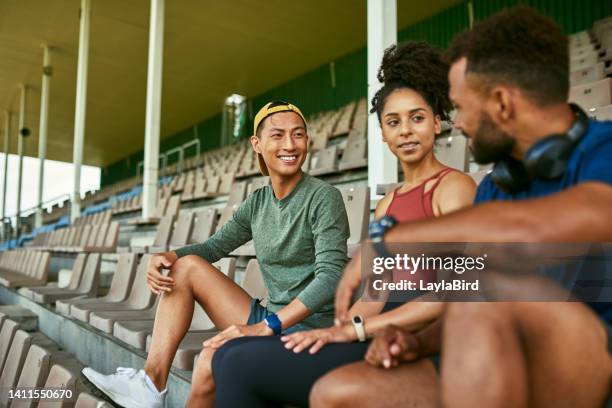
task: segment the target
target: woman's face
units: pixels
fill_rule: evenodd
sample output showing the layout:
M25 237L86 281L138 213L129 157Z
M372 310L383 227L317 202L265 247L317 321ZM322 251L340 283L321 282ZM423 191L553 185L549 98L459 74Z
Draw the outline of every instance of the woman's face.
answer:
M408 88L399 88L387 96L381 116L381 124L383 139L388 145L391 151L403 163L417 163L424 159L428 154L432 154L435 136L441 132L441 123L439 117L434 115L432 109L423 97L417 92Z

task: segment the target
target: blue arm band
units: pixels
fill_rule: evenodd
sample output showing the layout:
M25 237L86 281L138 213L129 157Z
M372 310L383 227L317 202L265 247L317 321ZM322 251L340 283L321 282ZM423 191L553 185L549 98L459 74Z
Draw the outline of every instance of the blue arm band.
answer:
M264 319L265 324L273 331L274 335L280 335L282 332L282 324L280 320L276 314L271 314Z

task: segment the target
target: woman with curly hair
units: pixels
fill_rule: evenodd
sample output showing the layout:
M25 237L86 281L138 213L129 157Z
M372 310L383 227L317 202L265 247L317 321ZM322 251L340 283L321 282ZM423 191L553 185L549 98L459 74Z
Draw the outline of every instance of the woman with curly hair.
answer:
M213 373L217 386L216 407L265 407L275 403L288 404L294 406L308 406L310 390L318 379L326 374L328 384L336 379L334 388L350 394L356 377L375 376L380 369L368 366L363 362L368 346L367 338L373 337L374 333L390 325L420 329L437 317L444 306L439 302L409 301L404 303L375 301L365 301L360 299L351 308L350 315L361 318L361 334L351 321L329 328L298 332L280 337L234 339L218 350L213 361ZM404 176L403 183L379 201L374 218L392 217L399 222L406 222L445 214L472 205L476 186L470 177L439 162L433 154L435 139L442 131L442 120L448 120L452 105L448 96L448 67L442 60L439 51L426 43L414 42L392 47L386 50L378 76L383 85L373 98L371 113L377 114L382 130L383 140L400 162ZM415 363L427 392L434 392L437 379L435 368L436 360L428 360ZM386 404L375 392L372 401L361 400L364 406ZM326 395L325 401L311 399L311 405L335 405ZM393 394L385 397L391 405L403 404L409 401L395 401ZM421 400L416 389L411 401ZM336 376L338 369L343 370Z

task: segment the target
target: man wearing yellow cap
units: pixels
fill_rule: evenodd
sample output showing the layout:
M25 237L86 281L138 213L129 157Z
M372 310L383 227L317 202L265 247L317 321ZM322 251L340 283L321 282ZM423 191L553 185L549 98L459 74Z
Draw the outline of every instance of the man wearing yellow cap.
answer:
M199 303L222 332L205 342L193 374L188 406L213 406L215 388L210 366L211 359L216 349L232 338L247 336L271 336L292 331L332 326L334 317L333 302L335 289L347 260L348 220L340 192L330 185L302 172L301 167L308 151L308 137L305 117L295 105L282 101L267 103L254 118L254 134L250 141L258 156L261 172L270 177L270 185L254 191L235 212L232 219L204 243L154 255L149 266L148 283L153 293L162 294L157 312L150 350L144 370L120 369L116 374L104 375L87 368L83 372L92 382L119 404L128 407L163 407L168 375L177 348L188 329L192 318L194 298ZM211 264L252 239L269 297L266 308ZM167 277L160 275L161 268L171 269Z

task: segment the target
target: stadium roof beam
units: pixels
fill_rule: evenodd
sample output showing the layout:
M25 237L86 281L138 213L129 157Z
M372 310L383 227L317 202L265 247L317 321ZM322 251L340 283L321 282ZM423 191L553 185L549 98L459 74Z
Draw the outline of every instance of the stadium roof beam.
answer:
M81 169L83 158L83 152L86 114L87 92L87 80L88 62L91 2L89 0L81 0L79 42L77 74L74 133L73 157L74 177L73 193L71 199L71 203L70 218L72 223L80 214L81 201L80 192L80 187Z
M7 173L8 169L9 149L10 125L11 115L8 109L4 111L4 146L5 158L4 163L3 184L2 207L2 223L6 215L6 206L7 184Z
M146 219L154 215L157 196L157 190L159 158L162 78L163 58L164 23L165 4L163 0L151 0L150 15L148 61L146 103L145 132L144 165L142 208L142 218Z
M397 0L368 0L367 7L367 67L368 89L368 100L372 100L376 92L380 89L381 85L378 81L377 74L385 49L390 46L397 43ZM382 141L381 129L376 114L369 114L368 119L368 164L368 183L372 200L376 198L376 185L381 184L398 182L398 167L397 160Z
M41 95L40 120L39 123L39 144L38 148L39 162L39 177L37 206L35 224L37 228L42 226L43 222L43 210L42 206L43 202L44 172L44 164L46 156L48 121L49 103L50 79L52 72L50 56L50 46L43 45L44 49L43 62L43 69Z

